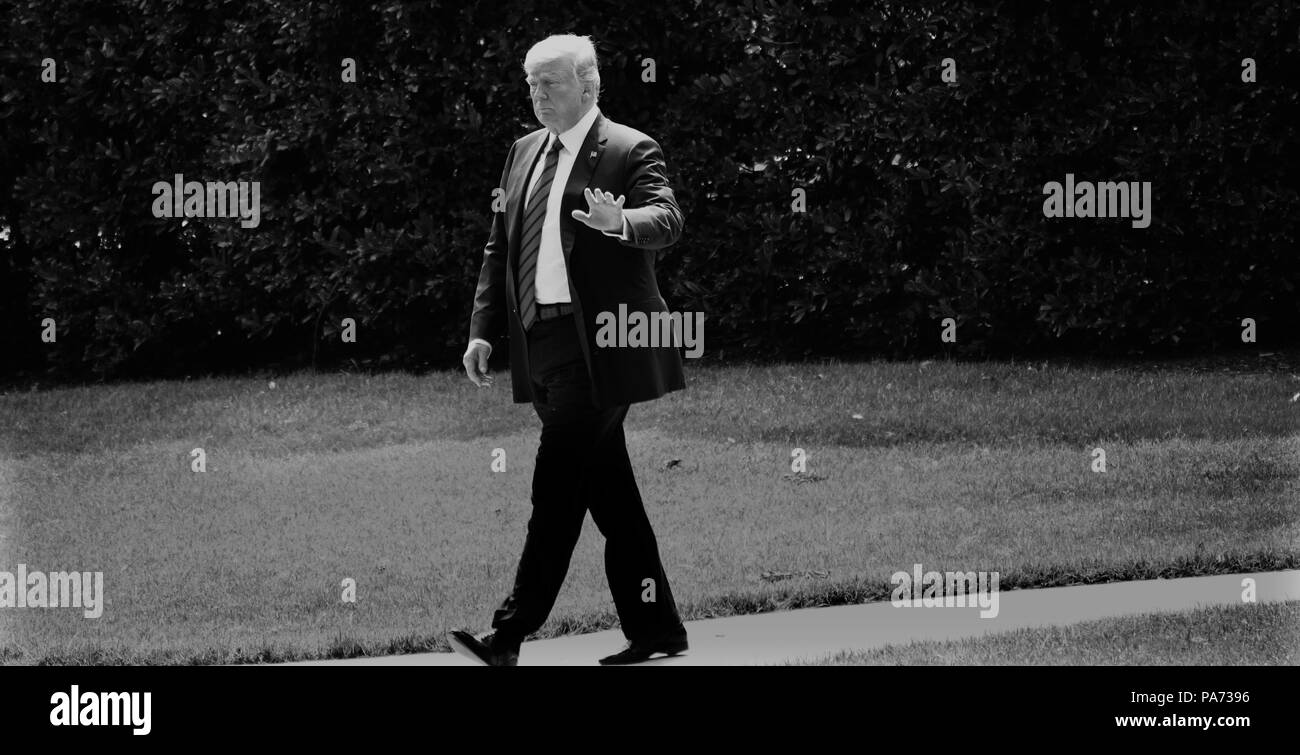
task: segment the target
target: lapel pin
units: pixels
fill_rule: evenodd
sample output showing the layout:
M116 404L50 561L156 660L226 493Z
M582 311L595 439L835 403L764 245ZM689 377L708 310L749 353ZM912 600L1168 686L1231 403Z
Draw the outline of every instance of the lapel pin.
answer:
M589 156L592 160L593 159L595 158L597 154L596 151L592 151Z

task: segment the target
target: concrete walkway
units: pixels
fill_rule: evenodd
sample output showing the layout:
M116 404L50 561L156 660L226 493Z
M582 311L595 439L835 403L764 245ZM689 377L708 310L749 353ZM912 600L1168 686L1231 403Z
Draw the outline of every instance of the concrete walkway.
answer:
M1256 602L1300 601L1300 570L1130 582L1084 586L999 592L997 616L981 619L980 608L896 607L887 602L771 613L686 622L691 649L685 655L648 662L640 665L761 665L822 658L844 650L866 650L914 641L956 640L1022 628L1067 624L1113 617L1242 604L1243 579L1255 579ZM598 658L621 649L625 640L618 629L601 632L525 643L520 650L520 666L597 665ZM282 664L277 665L398 665L443 666L477 665L454 653L426 653L394 656Z

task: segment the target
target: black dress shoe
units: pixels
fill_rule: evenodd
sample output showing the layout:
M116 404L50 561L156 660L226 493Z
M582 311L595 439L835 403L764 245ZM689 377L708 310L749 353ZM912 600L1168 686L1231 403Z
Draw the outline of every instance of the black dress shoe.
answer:
M455 651L483 665L490 666L518 666L519 643L506 640L500 637L494 632L487 632L475 636L464 630L456 629L448 633L448 641Z
M640 663L648 660L656 654L661 653L671 657L688 650L688 643L685 633L679 633L653 640L637 642L628 642L620 652L600 659L599 664L604 665L626 665Z

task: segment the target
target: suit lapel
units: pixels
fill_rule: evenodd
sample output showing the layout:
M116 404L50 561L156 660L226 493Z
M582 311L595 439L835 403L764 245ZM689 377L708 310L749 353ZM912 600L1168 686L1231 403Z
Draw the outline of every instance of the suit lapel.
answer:
M583 192L589 185L597 165L605 150L607 138L606 118L602 114L598 114L577 155L571 172L566 183L561 206L561 231L562 249L567 269L569 263L578 221L572 218L571 214L574 209L589 210Z

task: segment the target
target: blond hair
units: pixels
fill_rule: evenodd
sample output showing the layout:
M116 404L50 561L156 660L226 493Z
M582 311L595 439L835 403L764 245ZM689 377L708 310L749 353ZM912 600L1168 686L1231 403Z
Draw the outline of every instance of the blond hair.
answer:
M525 57L523 67L526 74L530 74L533 69L539 65L557 60L567 60L572 62L577 80L585 88L589 86L593 93L593 103L598 101L600 86L600 79L596 51L590 37L570 34L550 36L530 48Z

